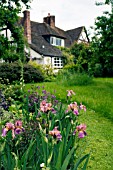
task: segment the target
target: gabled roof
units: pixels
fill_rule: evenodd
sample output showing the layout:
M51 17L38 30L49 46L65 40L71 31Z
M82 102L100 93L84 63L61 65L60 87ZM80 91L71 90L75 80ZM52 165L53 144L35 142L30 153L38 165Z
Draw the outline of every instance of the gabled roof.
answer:
M70 36L71 40L71 43L74 43L76 41L77 42L80 37L80 36L83 30L86 34L86 36L89 43L89 39L87 33L87 32L84 26L82 26L74 29L68 30L65 32Z
M66 38L64 33L62 32L64 31L56 27L50 27L48 24L44 23L39 23L32 21L31 22L31 32L33 32L37 33L37 34L42 36L47 35L51 35L61 38L65 39Z
M76 40L77 42L83 30L85 31L88 40L88 38L87 33L85 29L85 27L81 26L83 27L76 28L71 30L65 31L59 28L54 25L55 26L52 26L45 22L41 23L32 21L30 21L31 29L31 42L30 47L37 52L42 55L47 56L62 56L62 52L57 48L49 43L47 40L50 36L58 37L62 39L64 39L65 43L65 47L70 47ZM23 23L24 22L24 18L21 18L20 21L21 24L25 26Z
M51 28L48 24L44 23L38 23L31 21L31 42L32 42L30 46L31 48L42 55L49 56L62 56L62 52L57 48L51 45L46 41L44 37L47 36L52 35L58 37L64 38L64 37L60 35L55 31L52 29Z

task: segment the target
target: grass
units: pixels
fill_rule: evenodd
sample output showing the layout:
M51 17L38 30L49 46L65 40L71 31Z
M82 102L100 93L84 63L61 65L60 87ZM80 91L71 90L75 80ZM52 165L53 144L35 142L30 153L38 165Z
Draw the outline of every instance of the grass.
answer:
M87 131L88 135L86 139L86 147L85 152L87 152L91 151L90 161L89 162L87 170L112 170L113 168L112 159L113 161L113 152L112 154L113 148L113 97L113 78L96 78L98 79L94 79L94 81L91 85L83 86L70 86L66 87L62 85L58 84L54 82L50 83L41 83L36 85L44 86L46 90L54 94L54 90L56 90L56 94L55 94L59 100L66 104L66 94L67 94L66 90L70 90L71 89L76 92L76 94L73 98L73 100L78 102L79 103L81 102L87 106L87 112L80 115L79 118L81 123L86 123L87 125ZM28 84L27 86L26 84L26 89L30 89L31 85L32 84Z

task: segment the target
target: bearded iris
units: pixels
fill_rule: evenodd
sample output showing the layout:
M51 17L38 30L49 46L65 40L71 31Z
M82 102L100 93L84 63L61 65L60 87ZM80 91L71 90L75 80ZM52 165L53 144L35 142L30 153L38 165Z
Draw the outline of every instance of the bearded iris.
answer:
M61 133L57 128L59 127L55 127L52 131L49 131L49 134L54 137L58 139L59 140L63 139L62 138L62 137L60 133Z
M22 122L19 120L18 119L15 123L15 124L9 122L8 124L7 122L5 126L2 130L2 135L4 138L7 134L7 132L11 130L12 132L12 137L15 138L15 134L19 134L23 132L24 132L24 128L22 126Z
M78 133L78 137L81 138L83 138L87 135L86 130L86 125L85 124L81 124L77 126L76 129L73 134L74 136L77 132Z
M75 93L73 90L67 90L68 93L67 94L68 97L76 94Z
M72 102L69 106L68 104L68 110L67 108L66 112L73 111L74 114L77 115L79 114L78 110L78 106L76 102L73 103Z
M52 107L52 103L47 103L44 99L40 104L40 111L47 113L49 111L55 112L55 111Z

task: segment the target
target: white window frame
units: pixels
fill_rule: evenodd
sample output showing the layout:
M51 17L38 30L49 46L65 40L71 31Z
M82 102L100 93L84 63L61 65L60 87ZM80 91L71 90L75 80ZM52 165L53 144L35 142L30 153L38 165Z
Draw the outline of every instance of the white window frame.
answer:
M53 67L57 69L58 68L59 69L63 67L63 61L61 57L53 57Z
M63 39L56 37L52 37L51 35L50 40L50 44L56 46L63 46L64 48L64 39Z

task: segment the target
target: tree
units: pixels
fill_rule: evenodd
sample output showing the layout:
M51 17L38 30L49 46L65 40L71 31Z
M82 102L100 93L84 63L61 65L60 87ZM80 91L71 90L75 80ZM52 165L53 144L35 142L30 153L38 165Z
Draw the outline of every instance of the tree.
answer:
M22 10L22 5L25 5L27 9L29 7L28 2L29 4L30 0L0 0L0 32L1 32L6 29L9 30L10 30L11 34L10 41L9 40L6 36L2 35L0 35L0 58L2 58L6 61L10 61L9 62L19 59L20 55L22 61L24 57L24 42L23 31L22 27L18 26L18 15Z
M98 17L95 23L95 35L92 39L92 43L93 57L94 60L93 61L94 64L100 64L102 68L102 76L113 76L113 0L106 0L105 3L111 5L111 12L104 12L102 16Z
M74 62L76 66L78 71L81 72L88 72L88 66L89 68L88 64L89 64L91 59L91 55L90 44L80 43L74 43L72 47L70 49L71 52L74 57Z

